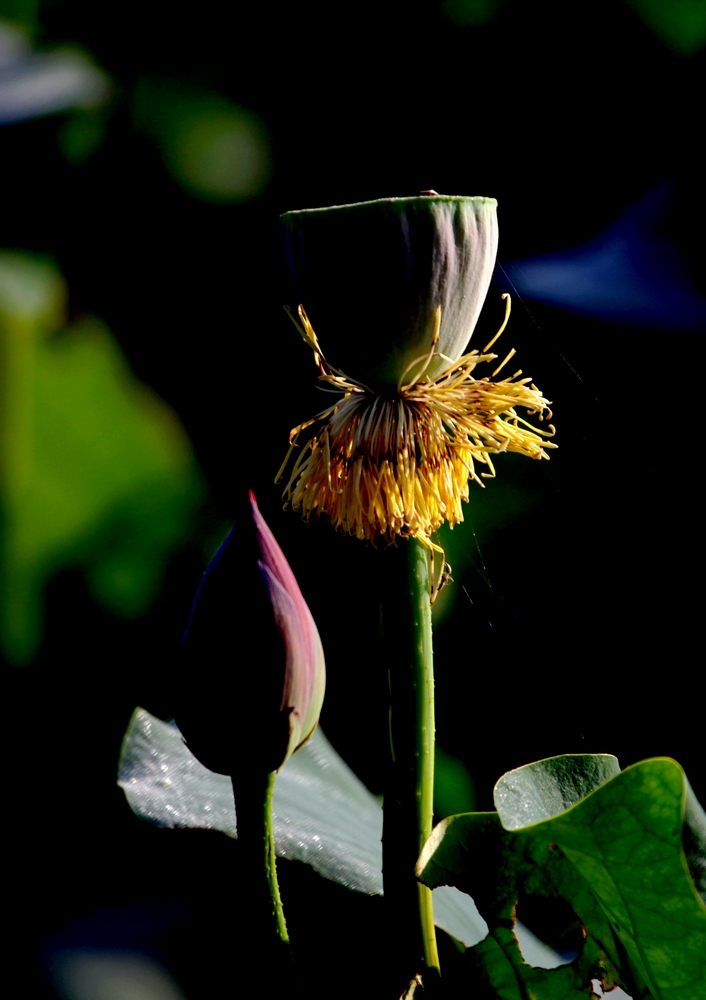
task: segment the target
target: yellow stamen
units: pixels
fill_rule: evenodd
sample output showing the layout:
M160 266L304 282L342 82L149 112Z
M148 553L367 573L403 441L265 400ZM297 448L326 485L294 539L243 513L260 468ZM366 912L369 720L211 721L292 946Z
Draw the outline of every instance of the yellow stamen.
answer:
M516 350L513 347L501 364L492 372L491 377L495 377L511 358L516 354Z
M543 430L530 425L514 408L520 407L542 419L549 404L528 378L518 379L521 372L499 382L471 376L478 365L496 360L496 355L474 351L449 364L433 381L422 378L436 353L441 311L437 311L430 352L409 365L399 383L415 365L424 362L421 372L389 398L380 396L327 363L303 307L299 307L300 324L291 317L314 354L321 379L343 393L338 402L291 430L290 451L277 479L281 478L294 448L301 448L284 491L285 502L308 519L323 516L339 531L372 541L418 538L431 552L444 553L430 538L446 520L452 527L463 520L462 503L469 500L469 479L483 485L475 465L485 465L484 478L496 476L490 455L510 451L537 459L546 458L554 428ZM493 343L505 327L510 309L508 296L505 321ZM515 354L513 349L493 375Z
M434 327L430 349L427 355L424 355L416 359L405 368L398 383L398 392L402 390L402 385L405 375L414 367L422 361L426 362L416 377L410 382L406 388L408 388L415 384L423 375L429 366L434 356L438 356L434 349L439 340L441 319L441 308L437 306L434 316Z
M509 321L511 309L511 298L509 293L503 293L501 298L505 300L506 305L504 321L498 331L483 349L483 353L486 353L498 339L504 331Z

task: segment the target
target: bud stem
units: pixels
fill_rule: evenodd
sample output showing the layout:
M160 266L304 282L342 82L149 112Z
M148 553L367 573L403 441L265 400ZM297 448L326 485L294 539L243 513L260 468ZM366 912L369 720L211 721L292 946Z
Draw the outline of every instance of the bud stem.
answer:
M272 816L272 802L276 772L265 775L232 775L232 782L236 807L236 816L240 863L239 885L244 911L247 915L243 928L244 951L247 956L266 947L272 956L272 974L283 981L291 980L292 964L287 928L278 884Z
M271 772L268 777L264 809L264 815L265 865L270 893L271 903L274 909L278 937L284 942L289 944L289 938L280 893L276 867L276 857L274 835L272 819L272 805L276 772Z
M429 550L415 538L382 553L386 571L383 594L383 623L390 696L390 758L384 806L383 846L383 875L385 899L396 940L400 971L407 983L417 974L426 972L426 986L439 970L431 891L415 880L415 865L423 846L431 833L433 818L434 742L434 694L429 562Z

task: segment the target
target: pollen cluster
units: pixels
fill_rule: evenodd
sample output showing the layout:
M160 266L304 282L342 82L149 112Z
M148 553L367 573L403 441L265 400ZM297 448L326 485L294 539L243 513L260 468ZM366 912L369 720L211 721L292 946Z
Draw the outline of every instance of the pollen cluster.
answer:
M314 352L321 380L337 387L342 394L333 405L291 431L289 451L277 480L293 460L284 494L286 504L307 518L326 517L338 531L371 541L417 538L432 550L440 551L430 537L447 520L452 526L463 520L462 502L468 501L471 479L483 487L483 478L496 476L491 456L507 451L545 459L554 428L538 429L517 413L517 407L541 421L550 416L548 401L521 371L501 381L491 381L515 351L488 377L475 378L476 367L496 361L497 355L486 353L499 334L481 353L474 351L449 364L433 381L424 376L435 352L441 315L437 309L436 327L429 354L412 363L407 371L422 365L420 373L388 397L378 395L327 364L304 310L300 307L298 329Z

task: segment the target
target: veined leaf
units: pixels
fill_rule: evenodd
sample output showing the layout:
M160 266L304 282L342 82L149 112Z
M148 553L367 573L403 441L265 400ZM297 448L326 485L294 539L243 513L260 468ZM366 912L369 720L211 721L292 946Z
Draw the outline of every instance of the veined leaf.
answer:
M472 895L489 925L489 936L464 956L470 979L504 1000L564 1000L586 996L592 979L598 978L606 988L619 984L636 1000L701 1000L706 997L706 910L690 874L685 844L690 846L692 871L703 865L703 812L693 797L681 767L671 759L659 758L639 763L605 780L615 766L609 758L587 758L579 768L575 757L550 759L506 774L495 789L499 813L467 814L448 818L436 827L419 860L418 877L428 886L453 885ZM524 963L513 930L517 900L522 895L567 900L581 922L585 938L582 952L572 963L548 971ZM579 775L575 791L570 790L572 770ZM534 823L517 825L523 813ZM592 782L603 782L580 799Z

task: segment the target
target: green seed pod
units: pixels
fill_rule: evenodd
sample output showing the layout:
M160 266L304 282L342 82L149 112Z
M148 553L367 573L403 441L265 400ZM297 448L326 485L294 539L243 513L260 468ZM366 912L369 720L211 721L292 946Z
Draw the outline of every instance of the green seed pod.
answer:
M409 198L391 198L344 206L288 212L281 217L285 256L297 295L330 362L346 375L383 394L397 387L402 378L411 378L423 367L413 362L428 353L440 315L438 352L452 360L458 359L466 348L487 293L495 263L498 242L497 201L489 198L432 195ZM432 379L447 365L442 357L434 357L425 372Z

